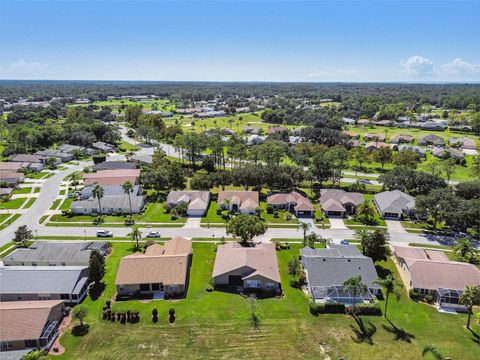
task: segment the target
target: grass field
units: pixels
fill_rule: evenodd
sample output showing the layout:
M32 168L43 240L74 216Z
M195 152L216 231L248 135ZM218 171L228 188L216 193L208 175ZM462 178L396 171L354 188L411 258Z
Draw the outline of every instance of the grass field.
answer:
M29 198L27 203L25 204L24 208L29 208L33 205L36 200L36 198L32 197L34 198Z
M427 343L435 343L442 352L455 359L473 360L478 358L478 346L474 341L472 334L464 329L465 315L442 314L432 307L414 302L408 299L405 293L398 302L394 297L390 300L389 317L394 325L413 335L410 343L395 339L390 323L381 317L363 317L363 321L375 327L372 345L357 340L352 329L357 326L350 316L329 314L314 317L308 312L307 300L303 292L289 286L290 277L287 272L287 262L298 253L299 245L292 245L291 250L278 252L278 256L284 297L256 301L256 312L259 319L259 329L251 327L249 306L246 300L238 295L215 291L211 293L204 291L209 283L215 255L213 244L193 243L194 255L190 275L190 283L186 299L171 301L154 301L143 303L132 301L113 303L113 311L139 311L141 319L137 324L110 323L100 319L105 300L111 299L115 292L114 279L120 258L130 253L131 244L113 243L113 253L107 260L106 290L100 299L94 302L89 297L83 302L90 309L86 321L90 326L90 333L83 337L74 337L68 332L59 340L66 349L66 353L52 358L69 359L147 359L170 358L184 359L193 357L204 359L249 359L253 358L278 359L298 358L307 359L337 359L342 356L351 359L420 359L423 346ZM177 320L171 326L168 322L168 308L175 308ZM152 308L158 309L159 321L155 325L151 320ZM380 264L387 271L397 272L392 262ZM479 332L478 326L474 325L474 331Z
M28 198L15 198L17 199L13 199L6 201L0 201L0 209L19 209L24 203L27 199Z
M21 187L23 188L18 188L13 191L13 194L27 194L31 192L32 190L32 188L30 187Z
M21 215L22 214L15 214L6 222L1 225L0 226L0 230L2 230L7 227L12 223L18 219Z

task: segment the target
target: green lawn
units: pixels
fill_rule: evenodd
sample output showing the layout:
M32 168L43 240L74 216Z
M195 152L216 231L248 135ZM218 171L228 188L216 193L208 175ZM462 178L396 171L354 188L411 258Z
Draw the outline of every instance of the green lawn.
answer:
M292 218L289 220L285 219L287 214L291 215L288 211L284 210L280 211L275 211L278 213L278 217L275 217L274 214L275 212L271 214L267 213L266 209L267 205L267 203L261 200L260 205L261 210L262 208L261 218L267 223L275 223L290 224L294 225L299 223L298 219L296 218Z
M0 201L0 209L19 209L24 203L27 199L28 198L15 198L17 199L13 199L6 201Z
M51 207L50 206L50 210L56 210L62 200L63 199L58 199L54 200L54 201Z
M131 243L113 243L113 252L107 260L106 290L100 299L94 302L88 298L83 302L90 309L86 321L90 326L90 333L83 337L73 337L68 331L59 341L66 349L66 353L58 358L65 359L131 359L188 358L192 353L197 358L248 359L252 358L281 359L295 358L314 359L337 359L342 356L349 359L420 359L423 346L427 343L434 343L446 354L455 359L478 359L478 345L474 343L471 333L462 328L467 316L442 314L431 307L413 302L404 294L399 301L392 297L389 308L389 318L398 327L413 335L411 343L395 340L389 323L382 317L363 317L364 322L373 325L376 331L372 338L374 344L360 343L353 340L354 334L351 327L357 326L350 316L329 314L314 317L308 311L307 300L303 292L289 286L290 277L287 272L287 263L293 256L298 255L300 245L293 244L290 250L278 252L278 256L284 297L255 301L260 324L258 329L253 329L249 320L249 307L247 301L239 295L214 291L210 293L205 290L209 283L215 255L213 244L193 243L194 254L187 297L176 301L154 301L143 303L135 300L112 304L114 311L139 311L141 320L136 324L109 323L100 319L105 299L111 299L115 292L114 284L115 274L120 258L130 253ZM177 319L173 325L168 324L168 309L174 307ZM152 308L158 309L159 321L155 325L151 320ZM398 275L391 260L382 266ZM478 325L474 325L474 331L479 331Z
M1 226L0 224L0 230L2 230L7 227L12 223L18 219L21 215L22 214L16 214L12 216L7 222L2 224Z
M122 153L122 151L126 152L137 151L139 150L139 147L128 142L122 140L117 147Z
M18 188L13 191L13 194L27 194L31 192L32 188L30 187L21 187L23 188Z
M179 218L175 220L172 220L171 215L165 212L165 205L162 203L150 203L146 208L143 214L134 214L133 219L137 222L162 223L182 224L186 222L186 218ZM93 222L97 216L91 215L75 215L70 217L58 214L52 216L51 221L58 222ZM104 222L105 223L125 222L129 218L128 214L122 216L108 215L103 216ZM63 210L69 209L73 198L65 200L60 209Z
M34 173L30 173L26 175L27 178L36 179L40 179L49 174L51 173L47 171L40 171L42 172Z
M28 202L25 204L24 208L30 208L36 200L36 199L34 196L33 198L29 198Z

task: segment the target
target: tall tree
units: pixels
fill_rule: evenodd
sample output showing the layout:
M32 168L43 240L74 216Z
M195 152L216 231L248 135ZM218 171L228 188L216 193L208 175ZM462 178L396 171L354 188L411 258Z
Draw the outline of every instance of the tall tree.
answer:
M16 231L14 233L14 237L13 241L21 247L27 247L28 241L32 239L33 237L32 231L25 225L23 225L18 227Z
M356 299L358 295L362 295L367 291L367 287L362 281L362 277L358 275L359 276L354 276L348 279L343 283L344 289L345 291L353 293L352 306L352 312L353 316L355 314L356 306Z
M105 259L97 250L93 250L90 254L88 273L89 274L88 281L90 285L89 291L90 297L94 300L98 298L104 288L103 278L106 272L105 267Z
M79 304L75 306L72 311L72 317L75 319L80 321L80 325L82 328L85 327L84 320L85 318L88 314L88 307L82 304Z
M364 221L364 223L369 224L371 223L375 215L375 209L371 202L367 200L365 200L357 207L355 215Z
M309 231L311 227L311 223L305 222L300 221L298 228L303 231L303 245L304 247L308 245L306 243L307 235L308 229Z
M385 278L374 281L385 289L385 294L384 317L387 318L387 311L388 307L389 295L393 293L396 297L398 301L401 295L400 289L402 288L402 284L398 281L390 274L385 277Z
M95 183L92 193L93 197L97 199L98 200L99 210L99 216L101 217L103 212L101 202L102 197L103 199L104 194L104 190L102 186L97 183Z
M385 261L390 254L390 250L388 246L389 237L387 232L383 229L374 229L365 240L362 244L364 250L363 254L371 258L374 262L381 261Z
M384 165L391 162L392 158L392 150L388 147L381 147L372 152L372 159L380 163L381 165L382 170L384 169Z
M452 249L455 255L461 259L463 261L465 261L470 262L472 259L477 257L478 253L478 252L471 241L467 238L461 238L457 240L453 246Z
M226 228L227 234L232 234L237 237L240 237L243 245L246 245L254 238L252 237L264 234L267 228L265 224L262 220L255 216L241 214L236 216L229 221Z
M468 312L467 323L466 325L467 329L470 329L470 324L471 316L474 304L475 305L480 305L480 286L478 285L476 286L466 286L461 295L460 298L459 302L467 307Z
M288 268L289 276L290 274L293 278L296 283L298 277L300 277L302 272L302 268L301 263L298 257L294 256L289 262L288 264Z
M138 225L134 225L132 228L131 232L127 235L130 236L135 243L135 248L134 246L135 251L138 251L140 249L139 242L140 241L142 237L142 233L140 230Z
M134 185L128 180L126 182L122 184L122 188L124 193L128 195L129 204L130 216L130 223L132 220L132 213L131 194L133 193L134 189Z

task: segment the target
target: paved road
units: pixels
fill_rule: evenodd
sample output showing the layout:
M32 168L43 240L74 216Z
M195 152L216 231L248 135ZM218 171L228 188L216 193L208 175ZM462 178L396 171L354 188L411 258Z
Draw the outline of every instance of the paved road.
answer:
M46 227L39 225L38 222L40 218L45 212L49 210L52 204L57 197L59 192L59 188L62 181L66 176L74 172L81 170L90 163L84 162L74 166L59 172L50 178L44 181L38 197L34 204L27 210L19 218L6 228L0 232L0 247L13 239L15 230L20 226L27 225L29 229L33 230L35 236L35 230L37 230L39 235L41 235Z

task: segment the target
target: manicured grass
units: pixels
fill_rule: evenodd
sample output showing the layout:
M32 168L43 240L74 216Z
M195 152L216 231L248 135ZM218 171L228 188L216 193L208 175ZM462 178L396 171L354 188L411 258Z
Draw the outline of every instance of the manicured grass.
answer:
M30 187L21 187L23 188L18 188L13 191L13 194L27 194L31 192L32 188Z
M25 204L24 208L30 208L36 200L36 198L32 197L34 198L29 198L28 202Z
M42 172L34 173L30 173L26 175L26 178L36 179L40 179L49 174L49 172L47 171L40 171Z
M39 223L42 224L43 224L43 223L46 219L47 217L48 219L48 215L44 215L40 217L42 218L39 219Z
M50 206L50 210L56 210L62 200L63 199L58 199L54 200L54 201L51 207Z
M227 220L222 218L222 216L217 214L216 212L218 208L218 205L216 200L212 200L210 203L206 216L205 216L201 218L201 222L202 224L213 223L227 223Z
M17 199L13 199L6 201L0 201L0 209L18 209L24 204L27 199L28 198L15 198Z
M86 237L82 235L78 235L80 236L38 236L37 240L82 240L80 241L87 240L103 240L107 241L112 240L131 240L131 238L129 237L115 237L115 236L108 238L103 238L92 236L88 236Z
M67 190L64 189L60 190L59 195L65 195L66 191Z
M38 193L42 190L41 189L40 187L34 187L34 193Z
M134 214L133 217L134 221L140 223L144 222L149 223L163 223L182 224L186 222L186 218L178 218L174 220L172 219L170 214L165 212L165 205L162 203L150 203L146 208L143 214ZM58 222L68 222L72 223L79 222L92 222L96 219L97 215L75 215L70 217L58 214L51 217L51 221ZM103 218L105 223L113 223L117 222L122 223L129 219L129 214L122 215L124 216L108 215L104 215ZM74 198L70 198L65 200L60 209L65 210L69 209Z
M114 280L120 258L131 253L132 243L113 243L113 252L107 260L106 289L97 302L87 298L83 303L90 309L86 321L90 326L89 334L83 337L73 337L69 331L59 341L66 349L66 354L56 358L69 359L153 358L163 354L169 358L185 358L185 354L194 354L199 358L245 359L250 358L290 358L319 359L344 357L350 359L420 359L423 346L428 343L435 343L442 352L457 359L476 360L478 346L473 340L472 334L464 329L465 315L442 314L432 307L409 300L405 292L398 301L392 296L389 302L389 319L396 327L414 335L410 343L395 339L390 323L382 317L362 317L364 322L375 327L371 345L357 341L352 328L357 328L355 321L348 315L327 314L314 317L308 311L307 300L303 291L290 287L287 262L294 256L298 255L300 244L292 244L291 250L277 252L284 297L256 300L256 313L259 319L259 327L255 330L250 323L250 314L248 302L238 294L204 291L210 281L215 255L215 244L193 243L193 257L188 291L186 299L171 301L152 301L144 303L134 300L111 304L114 311L140 311L140 322L136 324L124 324L107 322L100 319L105 300L110 300L115 293ZM385 272L391 271L398 278L394 263L390 260L381 264ZM171 326L168 322L168 308L175 308L176 320ZM159 320L155 325L151 320L151 313L154 308L158 310ZM479 332L479 325L473 325L473 330Z
M6 222L1 225L0 226L0 230L2 230L7 227L12 223L18 219L21 215L22 214L15 214Z
M139 149L139 147L137 146L122 140L117 147L121 152L124 151L129 152L134 151L138 151Z
M440 249L451 249L451 247L447 246L437 245L431 244L433 245L427 244L413 243L409 243L408 246L415 247L429 248Z
M1 247L0 250L1 256L2 258L8 255L16 249L21 247L12 242L9 243ZM31 245L34 241L28 241L26 244L27 247Z

